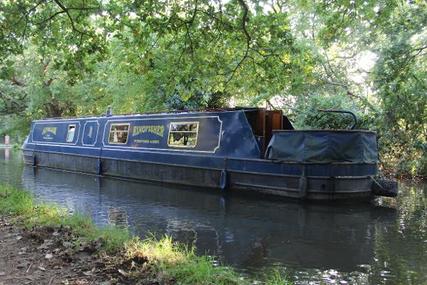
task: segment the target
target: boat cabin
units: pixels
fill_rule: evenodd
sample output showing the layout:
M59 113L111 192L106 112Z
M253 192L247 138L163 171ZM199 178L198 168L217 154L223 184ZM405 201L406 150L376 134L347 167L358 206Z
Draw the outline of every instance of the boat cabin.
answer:
M274 130L293 129L292 125L280 110L267 110L259 108L249 108L245 109L233 109L197 112L189 112L107 116L70 119L46 119L33 122L28 142L32 144L65 147L115 149L125 149L139 151L185 152L230 157L263 158L266 149Z

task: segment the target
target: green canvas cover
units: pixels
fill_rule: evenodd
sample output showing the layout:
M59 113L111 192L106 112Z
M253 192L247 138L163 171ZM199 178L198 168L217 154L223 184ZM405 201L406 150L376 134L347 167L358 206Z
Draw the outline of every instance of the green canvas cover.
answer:
M275 132L267 148L266 158L276 160L295 162L329 163L338 162L367 163L374 163L378 162L378 151L377 146L376 133L371 131L335 130L314 130L300 131L292 130L290 131L279 131Z

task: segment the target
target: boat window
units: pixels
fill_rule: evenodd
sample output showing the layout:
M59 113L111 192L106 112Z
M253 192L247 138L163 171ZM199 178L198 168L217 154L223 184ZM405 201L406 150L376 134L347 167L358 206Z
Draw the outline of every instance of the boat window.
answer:
M126 144L128 140L129 126L129 124L112 124L110 129L109 138L109 143L112 144Z
M87 136L88 138L92 138L93 130L94 126L89 126L89 128Z
M72 124L74 125L68 125L68 130L66 138L66 142L69 143L73 142L75 134L76 126L76 125Z
M170 123L169 133L168 144L170 147L185 147L192 148L197 145L198 132L199 126L199 122L181 122L177 123Z

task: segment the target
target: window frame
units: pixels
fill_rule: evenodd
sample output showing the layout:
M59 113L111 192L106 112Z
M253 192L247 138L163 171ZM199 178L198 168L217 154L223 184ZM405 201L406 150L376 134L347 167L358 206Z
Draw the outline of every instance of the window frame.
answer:
M83 134L81 139L82 141L82 145L85 146L94 146L97 144L98 138L100 131L100 125L98 121L99 120L89 120L85 122L83 128ZM87 129L90 123L93 131L92 136L94 132L96 134L93 138L93 143L90 144L86 143L85 142L85 138L87 138L86 133ZM91 136L90 138L92 138Z
M110 128L108 134L108 144L117 145L127 145L129 141L130 127L130 123L112 123L110 126ZM128 127L127 132L126 141L124 143L118 142L112 142L110 141L110 137L112 130L113 126L126 126ZM126 132L124 131L113 131L116 132Z
M67 143L73 143L75 139L77 127L77 124L68 124L67 127L67 131L65 139L66 144ZM74 131L73 136L70 142L68 139L68 138L70 131L71 127L74 127Z
M175 122L171 122L169 123L169 127L167 143L168 147L177 148L194 148L197 146L198 142L199 128L200 122L198 121L193 121L189 122L185 121L181 122L182 121L179 121ZM196 137L194 145L174 145L170 144L170 140L172 132L173 133L195 133L196 135ZM172 125L174 124L179 124L183 125L188 124L196 124L196 131L172 131Z

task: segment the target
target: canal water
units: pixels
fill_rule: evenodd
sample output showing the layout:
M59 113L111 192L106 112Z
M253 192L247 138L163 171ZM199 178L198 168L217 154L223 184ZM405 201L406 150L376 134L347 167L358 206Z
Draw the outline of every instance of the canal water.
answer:
M219 263L232 266L244 274L256 276L274 269L284 272L297 284L427 284L427 184L401 184L401 194L398 199L379 199L375 203L351 204L340 202L325 204L269 199L239 195L224 196L215 191L132 182L23 166L20 152L0 149L0 181L30 190L40 201L55 202L74 212L81 212L91 216L98 225L112 224L129 228L132 232L142 237L152 233L159 235L167 234L182 242L194 245L199 253L215 256Z

